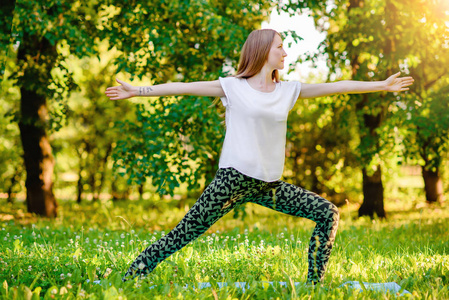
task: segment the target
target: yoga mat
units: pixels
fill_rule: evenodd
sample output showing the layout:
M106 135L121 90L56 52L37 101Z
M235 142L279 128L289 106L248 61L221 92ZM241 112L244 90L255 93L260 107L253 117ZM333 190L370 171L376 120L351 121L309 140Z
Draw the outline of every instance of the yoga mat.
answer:
M394 282L380 283L371 283L363 282L363 287L360 282L356 281L349 281L340 285L339 288L346 286L353 289L358 289L361 293L364 289L367 290L371 290L384 292L388 291L393 294L399 293L401 290L401 286ZM199 282L191 285L193 289L202 289L212 287L212 285L208 282ZM234 286L241 289L244 292L251 287L248 282L234 282ZM218 287L221 288L228 286L228 282L217 282ZM302 282L295 282L294 285L298 286L313 287L310 285L308 285ZM261 285L269 283L273 287L275 282L271 281L267 282L256 282ZM278 282L281 287L287 287L287 282ZM401 296L408 294L412 294L406 290L402 290ZM101 284L101 280L96 280L92 282L95 284ZM182 287L186 288L184 289L190 288L188 284ZM151 290L156 287L156 285L150 287ZM87 278L86 283L91 282Z
M365 290L364 289L368 290L381 291L385 292L390 291L390 293L395 294L400 292L401 288L398 284L394 282L380 283L371 283L363 282L363 287L360 282L356 281L347 281L338 287L342 287L346 285L353 289L358 289L361 291ZM401 296L402 296L406 294L412 294L408 291L404 289L400 295Z

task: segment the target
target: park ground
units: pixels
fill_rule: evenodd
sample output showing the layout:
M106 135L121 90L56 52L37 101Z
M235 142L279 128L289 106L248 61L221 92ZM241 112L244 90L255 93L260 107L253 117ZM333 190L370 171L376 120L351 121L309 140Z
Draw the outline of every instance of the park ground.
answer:
M330 262L323 282L314 287L304 285L281 287L259 283L265 281L305 283L307 271L307 247L314 222L285 215L254 205L246 206L247 217L234 219L231 213L218 222L205 234L163 262L146 279L124 282L120 279L136 255L148 245L169 231L185 215L185 208L180 209L165 199L155 203L150 201L88 202L81 204L61 201L58 218L51 220L28 214L23 203L2 204L0 210L0 299L156 299L392 299L398 297L418 299L449 299L449 234L449 214L446 203L436 206L423 205L411 207L400 201L391 201L386 204L387 220L356 218L358 205L350 203L340 207L340 225ZM372 283L395 282L412 294L403 296L389 292L361 291L339 286L348 281L360 281ZM217 289L216 282L246 282L253 283L247 291L232 287ZM186 284L191 286L200 282L210 282L212 287L201 289L183 288ZM101 280L100 285L91 283L87 280Z

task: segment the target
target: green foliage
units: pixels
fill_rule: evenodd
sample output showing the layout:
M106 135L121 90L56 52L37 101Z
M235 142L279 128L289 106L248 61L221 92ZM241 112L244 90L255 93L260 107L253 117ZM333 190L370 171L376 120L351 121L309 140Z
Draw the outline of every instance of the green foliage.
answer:
M404 147L403 151L405 160L417 162L428 170L438 173L442 163L448 151L449 109L447 96L449 83L448 69L449 57L449 48L447 42L447 28L449 4L443 1L436 1L428 5L424 6L414 1L403 8L406 14L415 20L409 28L409 44L415 46L410 47L408 56L401 63L403 68L415 78L415 83L408 98L398 105L395 125L403 129L404 139ZM417 48L415 45L423 45Z
M61 84L66 85L70 88L70 74L65 72L63 80L55 80L51 73L54 66L66 71L67 69L60 61L65 55L57 51L58 44L65 41L70 51L80 56L94 53L95 49L90 46L95 45L92 34L87 29L92 27L92 16L87 6L75 5L70 1L18 1L14 12L13 37L13 44L18 44L21 52L18 63L17 77L20 79L19 86L25 86L27 90L35 91L50 98L61 94Z
M114 14L114 21L102 24L104 33L109 38L111 47L115 47L125 54L118 60L119 70L123 70L141 78L146 75L155 83L164 83L168 80L180 77L184 80L206 80L215 79L220 72L226 58L233 64L238 59L241 46L249 32L259 26L261 22L267 18L273 5L270 1L244 1L232 0L225 3L213 1L150 1L143 3L136 1L110 1L115 8L109 8Z
M75 2L69 1L17 1L14 18L18 20L12 32L19 36L15 36L15 40L20 41L29 36L36 36L40 39L44 39L48 41L50 45L55 46L63 40L67 41L71 52L80 55L90 54L96 52L96 44L91 42L96 38L90 34L95 30L97 25L99 12L102 12L101 8L101 3L96 1Z
M449 145L449 101L448 97L449 87L448 83L449 78L439 80L438 84L426 92L426 97L419 100L409 101L407 106L401 105L397 113L401 118L403 130L404 142L402 150L405 158L411 161L415 161L421 165L425 166L427 170L438 172L447 154Z
M1 32L2 41L12 39L8 58L4 47L1 54L9 63L1 93L1 141L0 145L1 189L6 192L13 178L21 182L21 153L17 127L10 123L18 120L18 86L33 88L49 98L49 126L54 134L52 142L57 160L57 187L63 187L62 173L84 171L83 184L87 192L100 193L102 182L116 180L111 170L110 151L114 152L116 166L131 182L143 183L148 176L161 193L170 193L184 181L192 194L212 178L215 172L224 132L221 105L213 104L213 99L192 97L162 98L138 103L136 112L125 102L110 102L102 95L105 87L112 84L114 75L120 70L140 84L155 84L170 81L212 80L231 74L236 65L241 47L248 33L266 19L276 3L268 1L233 1L224 3L215 1L151 1L143 3L136 1L20 1L15 12L11 36L6 30ZM387 163L392 156L404 155L403 161L419 162L433 170L439 167L447 151L448 122L447 79L448 52L447 41L447 2L434 1L425 6L421 1L370 1L348 10L349 1L338 1L331 8L322 1L292 1L280 4L280 8L292 14L305 8L311 8L320 28L328 32L328 38L319 49L327 55L331 72L330 79L384 79L387 74L398 69L415 77L415 84L408 96L376 94L365 99L358 96L320 99L297 105L298 114L292 113L285 178L316 191L331 195L348 191L347 185L357 192L354 156L358 156L362 167ZM360 125L363 115L381 115L381 126L372 133L363 128L357 135L354 111L358 111ZM15 64L18 44L25 55ZM74 59L86 55L92 56L84 60ZM40 53L38 44L48 49ZM118 56L112 61L111 53ZM13 190L20 189L17 183Z
M63 62L70 66L73 77L73 81L78 87L78 91L73 91L67 101L67 109L65 115L68 123L58 132L53 134L54 140L53 146L56 159L61 163L55 167L58 174L66 174L78 180L77 188L80 197L83 192L89 192L96 201L101 193L107 186L112 194L113 193L111 185L116 184L122 180L112 171L111 155L116 145L116 141L120 138L115 122L120 119L125 118L132 120L134 116L133 104L125 101L120 102L108 100L103 91L114 83L114 76L105 76L105 74L114 74L116 68L112 62L117 53L113 51L104 52L97 57L86 57L81 59L71 56ZM64 187L64 180L57 180L57 187ZM108 46L104 43L98 46L103 50Z
M142 3L113 1L114 8L110 7L115 15L115 21L104 25L104 30L110 42L110 46L120 50L123 54L117 59L118 69L133 74L141 79L145 78L145 85L177 81L187 81L216 80L221 76L228 76L227 71L235 67L240 54L240 50L248 34L267 18L273 6L271 1L240 1L235 0L226 2L206 1L153 1ZM174 98L160 98L145 105L138 106L137 121L125 120L120 125L123 138L118 142L114 156L117 168L128 174L131 182L141 182L146 177L150 177L160 193L170 193L184 181L192 192L199 189L203 180L207 182L212 179L218 166L218 159L224 132L222 123L220 105L212 106L213 99L193 97L178 97Z
M341 1L330 9L323 7L319 10L315 10L314 15L318 28L328 33L327 38L319 48L320 54L313 56L307 55L307 59L315 60L322 55L326 55L331 79L376 80L383 80L394 71L398 69L398 59L405 56L405 49L392 49L390 44L394 35L394 31L398 29L392 21L393 15L397 10L392 11L386 8L388 2L373 0L371 1L363 1L363 5L358 2ZM356 152L360 165L372 170L371 166L377 165L382 162L379 156L381 152L387 155L383 159L387 158L390 152L386 151L382 152L382 146L389 147L389 143L380 144L379 134L383 129L374 130L372 129L381 126L385 116L385 112L390 104L402 95L384 94L377 93L364 95L351 95L351 100L347 109L351 109L357 113L359 130L358 134L359 145Z
M14 12L16 1L8 1L1 4L0 11L0 70L0 83L3 81L5 73L6 63L6 56L7 58L10 51L11 31Z
M278 2L278 9L282 11L284 11L290 14L291 16L296 14L300 14L304 12L309 12L309 10L320 10L325 9L328 5L328 3L318 0L304 0L300 1L294 0L289 0L287 1L282 1Z
M211 105L211 100L206 98L185 97L171 100L162 99L164 105L153 105L148 112L144 105L140 105L137 117L139 123L121 122L122 130L133 134L121 139L117 144L116 159L116 167L126 169L131 180L140 183L148 176L161 193L171 192L182 183L186 183L190 189L199 189L200 185L199 179L206 177L207 182L211 180L217 167L219 152L224 134L224 127L217 115L217 109Z
M8 63L5 66L5 72L3 75L3 79L0 84L0 132L2 133L0 136L0 190L5 191L10 191L12 196L21 190L21 182L23 185L23 163L21 145L19 131L18 127L16 123L18 117L19 103L18 104L19 95L15 80L11 79L11 71L15 65L12 60L4 60ZM12 48L9 54L12 56L14 52Z
M67 91L75 88L68 67L62 62L68 54L62 47L65 42L68 51L82 57L96 52L95 45L95 17L97 13L97 8L95 2L89 2L82 6L80 2L66 1L18 1L14 11L12 26L11 42L17 49L17 61L11 78L20 89L20 114L18 118L21 131L23 154L27 175L26 179L28 208L33 211L50 216L56 216L56 201L53 195L53 181L52 176L54 163L50 145L47 139L46 131L49 127L58 131L64 119L66 108L61 99L67 98ZM49 121L47 117L47 101L51 99L58 100L59 108Z
M355 280L369 282L396 282L418 299L436 298L443 299L448 297L449 272L446 251L448 241L447 232L448 220L447 209L424 208L419 210L399 211L390 215L389 221L371 220L367 218L353 219L356 207L350 206L341 210L340 226L324 282L315 288L305 286L272 288L256 282L265 281L282 281L305 282L307 271L307 249L314 222L285 215L254 205L248 206L248 218L243 222L227 216L218 222L204 235L164 261L145 280L122 282L121 278L131 261L143 249L169 231L185 212L172 208L156 214L140 203L96 203L92 205L80 205L62 202L60 216L53 221L20 214L21 204L1 206L0 217L6 221L8 215L14 218L0 224L0 296L6 299L28 299L35 295L40 297L61 299L82 298L105 298L112 297L169 299L181 296L187 299L212 298L214 292L209 288L201 290L183 289L186 284L191 286L200 282L253 282L252 287L244 293L233 287L215 289L218 299L239 298L265 299L269 298L292 299L392 299L398 297L394 294L367 291L359 292L339 285L345 282ZM99 285L87 283L86 279L102 281Z
M415 82L409 93L380 93L364 95L351 95L350 107L358 116L358 137L359 145L354 153L358 157L359 165L370 173L383 166L389 168L391 161L413 163L420 162L430 170L436 170L447 153L447 104L445 100L449 53L447 42L447 29L449 2L440 0L431 2L395 0L371 0L367 1L336 1L333 6L326 6L326 2L310 6L318 29L327 33L327 38L319 47L319 55L308 54L298 61L310 60L315 62L324 56L330 70L329 79L382 80L399 70L405 75L413 75ZM290 8L295 8L295 4L289 3Z
M355 149L358 141L354 137L356 133L355 125L357 121L354 115L347 109L349 97L343 96L339 97L326 97L315 99L302 99L294 108L289 117L289 131L287 135L287 145L286 170L283 175L289 182L320 194L337 204L342 204L346 198L357 199L360 187L356 188L359 180L354 172L358 166L354 154Z
M102 11L98 2L46 1L31 1L26 0L17 2L14 14L11 43L18 46L19 52L17 66L13 73L13 78L18 79L17 86L44 96L49 100L53 100L52 105L54 109L50 111L51 115L48 126L52 130L58 130L64 125L67 107L66 101L70 91L76 90L76 85L73 81L71 69L63 60L71 54L79 57L98 54L97 31L97 17Z

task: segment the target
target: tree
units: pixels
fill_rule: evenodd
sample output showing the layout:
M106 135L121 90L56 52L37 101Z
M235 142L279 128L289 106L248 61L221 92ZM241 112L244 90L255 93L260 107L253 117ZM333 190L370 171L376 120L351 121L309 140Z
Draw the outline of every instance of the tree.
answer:
M61 101L61 94L72 88L69 72L62 62L66 54L57 48L62 43L66 42L71 53L81 56L95 52L94 45L96 16L100 5L88 2L83 6L75 5L70 1L34 1L24 0L17 3L14 13L13 34L13 44L20 44L18 51L16 77L21 92L19 125L26 172L27 205L28 211L50 217L55 217L57 213L57 203L53 193L53 175L54 161L47 133L49 125L47 101L53 99ZM52 71L56 68L67 71L64 74L65 80L61 81L53 80Z
M258 28L263 20L267 19L274 3L267 1L242 1L233 0L225 2L217 1L180 1L140 3L123 5L114 1L114 6L122 6L115 12L117 23L105 24L105 31L109 32L111 45L124 53L118 62L119 68L146 80L147 84L156 84L171 81L217 80L219 76L226 76L236 65L244 40L252 30ZM220 105L212 99L201 97L164 97L138 106L137 115L137 122L123 120L121 127L123 139L119 142L114 153L117 168L130 176L131 180L139 183L146 177L150 177L159 191L173 193L174 189L184 182L188 191L198 191L203 183L211 180L215 173L225 129L220 116Z
M404 146L404 152L406 159L417 162L421 165L427 203L441 202L443 195L443 183L441 177L441 168L443 159L448 151L449 117L449 104L448 100L449 82L449 46L448 41L449 3L445 1L433 1L424 6L418 1L413 1L400 8L414 21L411 25L412 34L408 35L409 39L408 43L415 46L410 48L408 56L402 63L410 72L415 79L415 86L407 102L398 111L397 126L403 127L405 131Z
M442 1L434 1L425 5L420 1L387 0L383 1L373 0L367 1L359 0L337 1L331 9L324 4L314 8L314 17L319 28L328 33L327 40L320 46L321 54L327 57L330 70L330 78L334 78L361 80L381 80L402 68L403 72L415 75L413 71L406 68L414 61L413 49L420 51L427 49L433 38L440 39L436 30L429 30L419 25L419 20L432 12L436 12ZM381 94L375 94L352 96L354 110L358 116L360 143L358 148L359 160L362 167L364 199L358 215L366 215L384 217L382 176L381 169L383 162L391 154L394 147L394 140L388 139L384 131L388 128L386 120L395 116L391 113L399 101L407 101L404 94ZM422 40L418 38L430 33L432 38ZM434 59L430 56L419 56L423 59Z
M332 97L324 97L316 99L303 99L296 104L289 117L288 123L289 129L287 135L286 158L286 165L284 177L294 184L313 191L322 195L337 205L343 204L345 199L356 191L358 178L354 177L354 169L358 168L354 153L358 141L354 138L357 129L354 125L356 119L353 113L347 110L349 97L343 96L338 98Z
M443 183L441 177L441 169L443 160L448 152L449 142L449 77L445 76L438 79L438 83L424 93L420 95L419 100L409 101L407 106L398 109L398 113L403 117L397 121L403 126L404 146L402 150L406 159L415 163L421 164L426 199L428 203L434 203L443 201Z
M65 115L65 111L56 112L57 118L47 117L48 101L62 102L74 87L70 71L63 60L71 54L80 57L99 53L97 41L108 39L111 46L124 52L117 62L118 70L134 74L151 74L151 82L156 83L179 79L188 80L208 80L222 73L223 65L235 62L244 37L267 17L272 6L271 2L229 1L225 3L212 3L201 1L153 1L142 3L135 1L94 1L81 4L68 1L33 1L25 0L18 3L15 10L12 43L20 43L16 73L21 94L21 106L19 123L26 170L27 203L29 211L48 216L55 216L57 204L53 192L53 175L54 161L47 133L49 127L57 128ZM190 178L199 179L200 174L210 174L216 159L222 128L216 111L206 109L187 116L193 100L185 97L179 105L174 99L160 99L149 112L141 106L138 115L140 124L152 126L138 129L149 131L163 124L153 124L153 116L160 114L176 118L161 141L161 135L151 141L137 140L142 142L134 157L129 156L118 159L118 167L134 165L139 182L146 174L161 178L159 184L161 188L168 179L170 188L176 186L179 180ZM195 168L188 174L176 174L176 170L168 166L182 166ZM209 99L194 99L196 107L206 107L211 104ZM148 162L148 157L156 168L142 169ZM59 70L61 79L55 79L53 70ZM168 162L166 153L177 158ZM127 151L126 141L119 150ZM123 127L136 125L124 122Z
M60 166L56 171L70 173L77 176L76 187L77 202L81 202L82 197L86 198L88 192L94 201L98 200L102 192L116 180L112 170L111 156L120 135L114 126L116 121L124 118L132 120L134 116L133 103L126 101L111 101L104 95L104 91L115 82L114 77L105 74L115 74L116 68L112 62L118 54L112 51L104 51L107 47L107 40L100 44L100 55L81 58L71 57L66 59L66 63L70 66L74 81L79 89L71 94L67 101L66 123L64 127L53 135L53 146L55 155L59 161L63 160L68 161L64 166Z

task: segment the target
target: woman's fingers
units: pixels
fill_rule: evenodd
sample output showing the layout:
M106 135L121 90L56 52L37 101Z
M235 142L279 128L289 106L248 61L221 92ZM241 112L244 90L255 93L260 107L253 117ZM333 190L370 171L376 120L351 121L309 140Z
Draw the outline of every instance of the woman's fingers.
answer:
M411 77L403 77L405 78L401 78L401 82L402 86L409 86L413 84L414 83L414 79Z
M390 82L395 82L395 80L399 77L400 73L399 71L398 73L394 74L387 78L387 81Z
M116 87L110 87L112 88L107 88L107 90L105 92L106 96L110 98L112 100L119 100L120 98L120 89L119 89Z
M112 94L107 96L111 99L109 100L118 100L123 99L123 96L122 96L118 94Z
M120 88L120 86L115 86L113 87L108 87L106 90L106 92L117 92Z
M118 100L126 98L128 98L126 95L126 89L127 83L116 78L116 82L121 85L106 88L105 92L106 96L110 98L110 100Z
M400 92L407 91L409 90L408 86L413 85L414 81L413 77L409 76L405 77L400 77L398 76L402 73L401 72L397 72L389 77L386 81L387 86L390 86L386 89L391 92Z
M104 93L108 96L113 96L117 95L117 91L113 90L109 90L108 92L108 90Z

